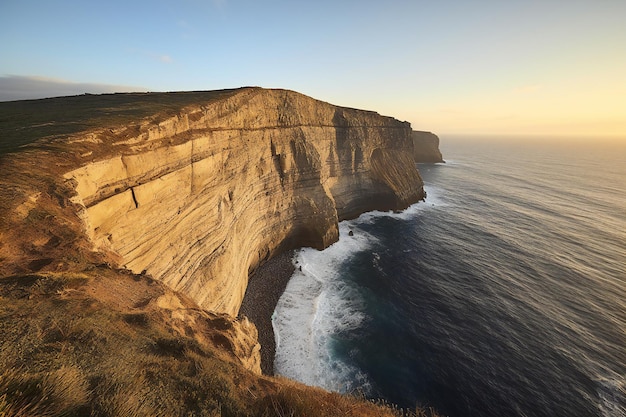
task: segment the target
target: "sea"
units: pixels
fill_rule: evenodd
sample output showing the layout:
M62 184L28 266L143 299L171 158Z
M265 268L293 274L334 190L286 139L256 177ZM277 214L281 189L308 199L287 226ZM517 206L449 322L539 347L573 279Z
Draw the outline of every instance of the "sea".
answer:
M333 391L380 399L407 410L430 406L443 416L460 417L489 416L626 417L626 141L612 143L597 140L443 137L441 147L446 164L418 164L428 198L400 213L371 212L340 224L340 241L323 251L305 248L294 253L295 271L272 316L276 340L275 373Z

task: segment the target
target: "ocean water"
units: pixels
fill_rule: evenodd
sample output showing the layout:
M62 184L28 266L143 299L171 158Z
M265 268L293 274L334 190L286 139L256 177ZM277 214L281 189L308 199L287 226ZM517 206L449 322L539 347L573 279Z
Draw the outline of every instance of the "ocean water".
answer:
M277 342L275 373L338 392L354 392L385 399L404 408L427 405L450 417L485 416L626 417L626 145L620 144L489 141L442 138L442 148L447 164L419 165L428 199L399 214L374 212L340 224L340 241L322 252L305 248L295 254L296 270L276 308L273 319Z

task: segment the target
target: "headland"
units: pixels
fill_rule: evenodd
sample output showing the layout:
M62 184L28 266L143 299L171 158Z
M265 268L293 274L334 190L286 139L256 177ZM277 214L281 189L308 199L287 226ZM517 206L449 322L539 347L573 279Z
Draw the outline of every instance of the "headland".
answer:
M338 222L371 210L400 210L424 198L423 184L415 165L413 133L410 124L372 112L331 105L291 91L246 88L208 92L127 94L70 97L0 104L3 134L0 161L0 209L3 214L0 224L0 279L7 300L17 294L37 292L31 286L52 282L60 288L39 301L75 302L74 295L94 303L113 302L107 307L132 325L165 327L179 342L163 342L162 350L187 358L212 349L226 352L227 360L257 375L261 375L257 329L245 318L236 319L251 276L268 260L302 245L322 249L338 239ZM32 376L46 368L28 368L28 359L51 360L36 356L6 356L6 363ZM135 282L163 289L127 305L121 299L134 293ZM95 283L109 282L112 295L103 290L89 290ZM60 329L61 336L70 345L76 341L65 337L69 330ZM219 334L202 329L199 323L217 328ZM83 362L81 350L76 348L74 362ZM261 285L273 286L259 274ZM280 276L285 276L284 258ZM21 301L29 306L32 297Z

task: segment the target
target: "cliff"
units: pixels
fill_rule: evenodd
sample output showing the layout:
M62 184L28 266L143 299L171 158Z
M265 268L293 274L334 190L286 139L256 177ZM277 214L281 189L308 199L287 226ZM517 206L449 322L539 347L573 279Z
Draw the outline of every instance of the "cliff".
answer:
M337 222L370 210L402 209L423 198L422 181L411 157L413 142L410 124L371 112L334 106L291 91L245 88L220 92L118 95L118 103L94 112L99 117L122 110L120 118L91 123L96 116L81 121L87 128L67 135L58 134L2 158L4 192L11 194L4 202L4 212L12 214L3 219L0 254L4 260L0 272L4 275L27 271L65 270L77 263L76 259L91 258L150 275L209 310L236 316L250 275L263 261L284 250L305 245L322 249L338 239ZM75 113L89 97L77 97L65 104L66 112ZM164 111L150 113L148 104L173 102L177 104ZM18 243L24 235L30 236L30 244ZM53 119L47 126L56 127Z
M439 149L439 137L431 132L419 131L413 131L412 134L414 149L413 155L416 162L421 163L440 163L444 162L442 155Z
M293 247L310 246L321 249L338 239L338 222L370 210L402 209L424 197L422 182L413 159L413 134L409 124L372 112L334 106L290 91L246 88L208 92L91 95L6 103L0 103L0 332L0 410L17 415L210 415L261 416L404 415L400 411L261 374L257 328L245 318L236 318L251 273L268 259Z

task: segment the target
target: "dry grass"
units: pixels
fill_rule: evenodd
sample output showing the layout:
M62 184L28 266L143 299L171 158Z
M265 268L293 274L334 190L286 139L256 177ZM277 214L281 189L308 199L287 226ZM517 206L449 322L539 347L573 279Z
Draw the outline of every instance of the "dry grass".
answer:
M156 303L136 302L140 294L160 295L168 289L146 278L100 268L84 274L38 274L0 279L0 387L0 417L43 416L92 416L96 417L167 416L401 416L402 412L389 406L308 387L286 379L259 376L245 370L238 362L218 348L182 334L169 324L165 313L156 307ZM98 296L94 290L96 282L99 288L110 288L113 294Z
M21 369L4 369L0 377L0 416L31 417L74 415L79 415L83 412L89 398L88 385L82 373L74 367L63 367L53 371L44 373L32 374Z
M238 90L218 90L216 91L165 93L136 93L89 95L6 102L0 102L0 129L3 133L0 139L0 154L18 151L20 147L42 138L68 135L105 127L113 127L123 125L156 115L173 115L187 105L213 101L225 97Z

